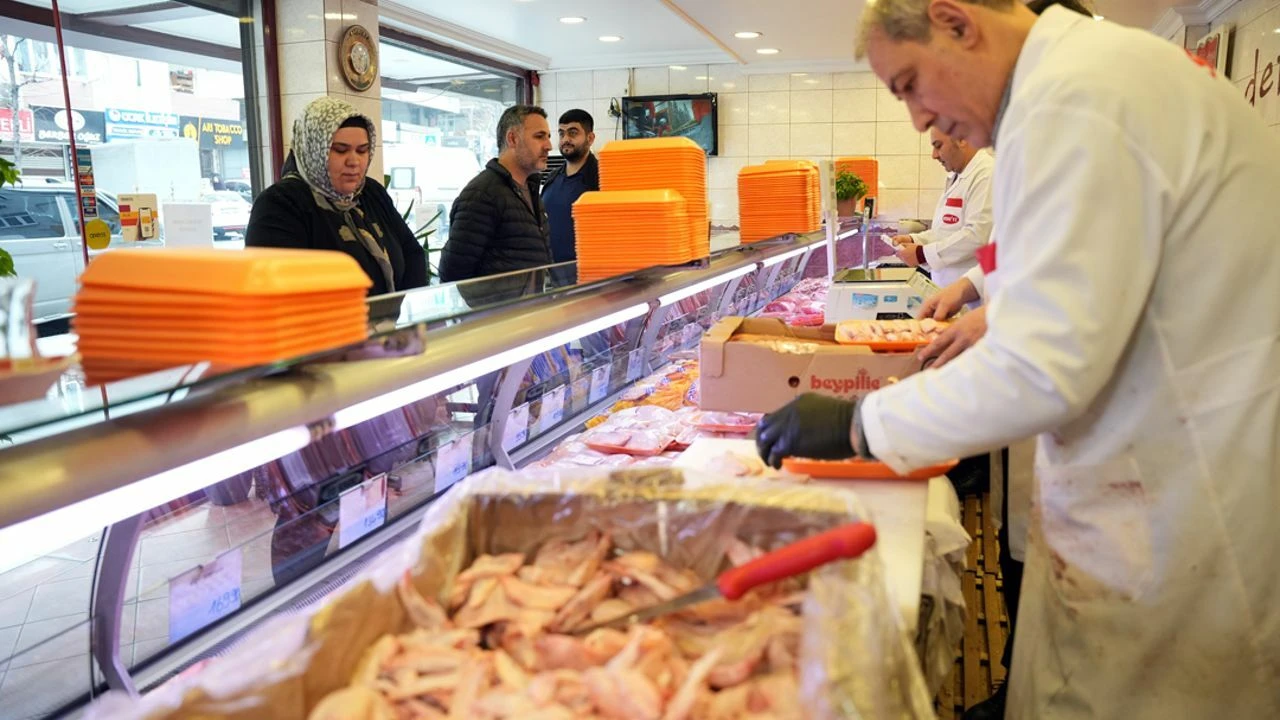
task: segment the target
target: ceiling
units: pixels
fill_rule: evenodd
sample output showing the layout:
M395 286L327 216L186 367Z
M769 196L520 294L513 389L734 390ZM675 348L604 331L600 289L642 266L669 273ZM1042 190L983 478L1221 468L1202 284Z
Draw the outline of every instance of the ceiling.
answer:
M854 30L865 0L468 0L385 0L379 6L394 24L420 31L424 27L443 27L440 39L517 64L542 69L600 68L703 63L744 63L747 71L779 72L794 69L858 69L853 57ZM1112 21L1150 29L1168 7L1188 4L1185 0L1094 0L1098 11ZM761 31L764 37L746 41L733 37L738 31ZM570 25L558 20L570 16L584 17L586 22ZM779 54L766 56L754 52L761 47L778 48ZM603 43L598 38L603 35L621 36L620 42Z

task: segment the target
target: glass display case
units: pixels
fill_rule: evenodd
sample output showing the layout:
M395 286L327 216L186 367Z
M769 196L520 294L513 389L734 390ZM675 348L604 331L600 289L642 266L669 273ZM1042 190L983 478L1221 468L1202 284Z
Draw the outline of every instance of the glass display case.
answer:
M704 330L723 316L753 314L797 284L828 240L818 232L723 250L695 266L656 268L584 286L556 287L554 267L370 299L371 338L360 346L268 366L233 370L192 366L99 388L87 386L72 370L48 400L0 410L0 429L13 445L0 451L0 671L13 717L51 717L75 709L108 688L143 692L231 647L244 632L278 614L318 602L415 525L425 505L470 474L490 466L524 467L615 402L632 384L666 365L674 354L695 349Z

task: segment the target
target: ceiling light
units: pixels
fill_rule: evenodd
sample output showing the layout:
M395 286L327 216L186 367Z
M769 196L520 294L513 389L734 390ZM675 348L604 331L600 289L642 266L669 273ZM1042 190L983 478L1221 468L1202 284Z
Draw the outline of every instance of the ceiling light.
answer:
M809 74L807 73L802 72L799 72L795 73L791 73L792 77L805 77Z
M1096 21L1101 21L1105 19L1103 15L1094 14L1092 18Z
M712 79L708 76L697 76L696 75L695 80L707 80Z
M735 33L735 37L739 39L756 39L762 37L762 33L753 31L741 31Z
M579 24L585 22L586 18L585 17L571 16L562 17L558 20L564 24Z
M779 49L775 48L759 48L755 51L759 54L764 55L775 55L779 53Z
M598 40L602 42L610 43L614 42L618 42L622 40L622 36L610 35L602 35L604 36L599 36Z
M687 66L678 65L672 65L668 67L672 70L681 71L687 70Z

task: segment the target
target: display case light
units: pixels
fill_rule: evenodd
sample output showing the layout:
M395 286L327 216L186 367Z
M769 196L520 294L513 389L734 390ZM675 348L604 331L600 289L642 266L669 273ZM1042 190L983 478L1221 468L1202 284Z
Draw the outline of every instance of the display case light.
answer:
M0 547L12 550L11 556L30 559L41 557L84 539L88 534L179 498L302 449L311 443L311 434L307 427L300 425L221 451L157 474L0 529ZM3 563L9 565L12 557L5 557Z
M556 348L583 337L645 315L650 309L648 303L641 303L593 320L566 329L412 384L398 390L360 402L334 413L332 426L335 431L353 426L509 366L519 361Z
M745 275L754 271L758 268L754 264L738 268L680 290L660 296L659 301L660 306L667 306L728 281Z
M802 254L808 250L810 246L806 246L792 250L782 254L766 259L762 262L763 268L769 268Z

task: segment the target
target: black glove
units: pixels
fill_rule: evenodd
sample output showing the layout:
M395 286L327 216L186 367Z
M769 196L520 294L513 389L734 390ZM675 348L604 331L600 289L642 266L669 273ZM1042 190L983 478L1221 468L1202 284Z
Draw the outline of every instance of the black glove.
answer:
M762 458L772 467L779 468L784 457L796 457L832 460L851 458L855 453L851 439L851 430L857 402L806 392L779 410L762 418L757 428L757 448Z

